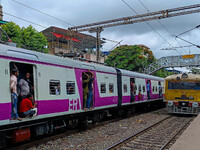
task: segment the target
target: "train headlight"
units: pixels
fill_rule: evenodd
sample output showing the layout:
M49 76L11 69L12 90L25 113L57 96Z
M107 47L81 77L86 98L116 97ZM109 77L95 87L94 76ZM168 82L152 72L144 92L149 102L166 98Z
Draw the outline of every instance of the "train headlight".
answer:
M173 102L171 101L169 101L167 105L171 107L172 105L173 107Z
M189 99L192 100L195 98L193 96L189 96Z
M193 102L192 105L192 107L197 108L198 107L198 103L197 102Z

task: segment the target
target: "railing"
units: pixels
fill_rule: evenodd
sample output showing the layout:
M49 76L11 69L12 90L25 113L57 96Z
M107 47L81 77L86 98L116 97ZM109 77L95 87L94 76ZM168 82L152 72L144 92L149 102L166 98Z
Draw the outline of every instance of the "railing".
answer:
M163 57L159 59L153 63L148 66L144 68L144 73L148 74L152 74L159 70L163 68L167 68L180 67L195 66L196 67L200 66L200 54L194 54L192 55L187 55L173 56Z

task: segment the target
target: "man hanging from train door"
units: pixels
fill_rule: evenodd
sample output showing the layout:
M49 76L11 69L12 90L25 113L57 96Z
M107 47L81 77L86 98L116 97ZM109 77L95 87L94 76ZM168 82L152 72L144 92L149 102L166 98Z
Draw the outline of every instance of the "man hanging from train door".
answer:
M23 120L18 116L17 109L18 98L17 89L17 76L19 75L19 71L15 68L12 69L12 74L10 78L10 85L11 95L12 109L11 118L14 120Z
M94 79L94 73L92 72L88 69L89 73L90 73L89 76L88 89L89 91L87 100L86 104L86 108L89 109L90 109L90 105L92 97L92 95L93 91L92 86Z
M147 80L147 95L148 99L151 99L150 90L150 80Z
M83 77L83 84L82 82L83 86L83 109L86 110L86 102L88 98L88 94L89 90L88 89L89 75L85 72L84 71L82 77L83 75L82 79Z
M134 78L130 78L130 88L131 98L130 103L133 103L135 100L135 79Z

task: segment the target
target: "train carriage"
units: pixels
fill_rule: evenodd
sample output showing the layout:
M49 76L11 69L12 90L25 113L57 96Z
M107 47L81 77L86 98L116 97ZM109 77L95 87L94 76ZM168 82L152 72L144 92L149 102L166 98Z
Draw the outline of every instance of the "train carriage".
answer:
M183 73L185 74L178 74L169 76L165 78L165 95L164 100L166 103L166 107L169 113L189 114L198 114L200 111L200 75L196 74L194 74L188 73L190 74Z
M22 135L25 133L30 133L30 135L39 136L53 132L56 129L72 125L77 125L77 122L85 122L90 119L94 122L101 118L104 115L111 115L120 111L118 110L127 110L138 106L135 104L143 104L155 101L161 101L162 103L163 90L159 91L159 89L163 89L164 80L161 78L143 74L110 67L101 65L77 61L67 58L63 58L51 55L27 50L6 45L0 44L0 100L0 148L5 146L6 137L14 137L13 143L29 139L29 135ZM19 75L18 79L22 78L26 72L30 72L33 86L34 100L38 103L37 107L38 111L37 116L30 119L26 118L21 121L15 120L11 120L11 110L10 81L11 69L16 66L19 70L20 75ZM91 109L85 111L83 104L83 79L84 73L90 73L94 74L94 80L92 84L92 96ZM134 96L131 95L131 82L134 82ZM22 140L17 136L16 132L26 138ZM148 92L147 82L150 84ZM131 96L134 97L131 101Z

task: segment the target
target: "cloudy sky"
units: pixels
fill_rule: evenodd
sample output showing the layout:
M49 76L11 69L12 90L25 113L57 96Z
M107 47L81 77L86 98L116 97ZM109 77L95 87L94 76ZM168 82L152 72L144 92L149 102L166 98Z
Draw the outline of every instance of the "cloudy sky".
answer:
M21 26L28 26L30 23L17 18L18 17L28 20L39 25L32 24L37 30L41 31L50 26L55 26L67 29L69 27L101 21L135 15L135 11L139 14L143 14L148 12L146 8L152 12L155 11L163 10L185 6L199 4L200 0L169 0L165 1L161 0L124 0L134 10L132 10L121 0L48 0L1 0L1 4L5 13L3 19L7 21L12 21ZM149 47L157 58L168 56L193 53L194 54L200 54L200 49L193 46L184 48L185 49L178 48L177 50L165 51L160 49L171 47L169 43L175 47L191 45L174 37L170 34L177 35L200 24L200 12L199 13L193 14L158 20L163 24L161 25L157 20L148 22L153 28L153 29L144 22L127 25L105 28L101 35L101 37L115 41L119 41L124 40L120 43L130 45L139 44L143 44ZM185 34L180 37L195 44L200 45L200 28L199 28ZM103 47L102 51L109 50L117 43L108 41ZM43 12L59 19L63 21L60 21L52 18L24 6L22 4ZM13 15L17 17L14 17L9 15ZM18 2L23 4L16 3Z

